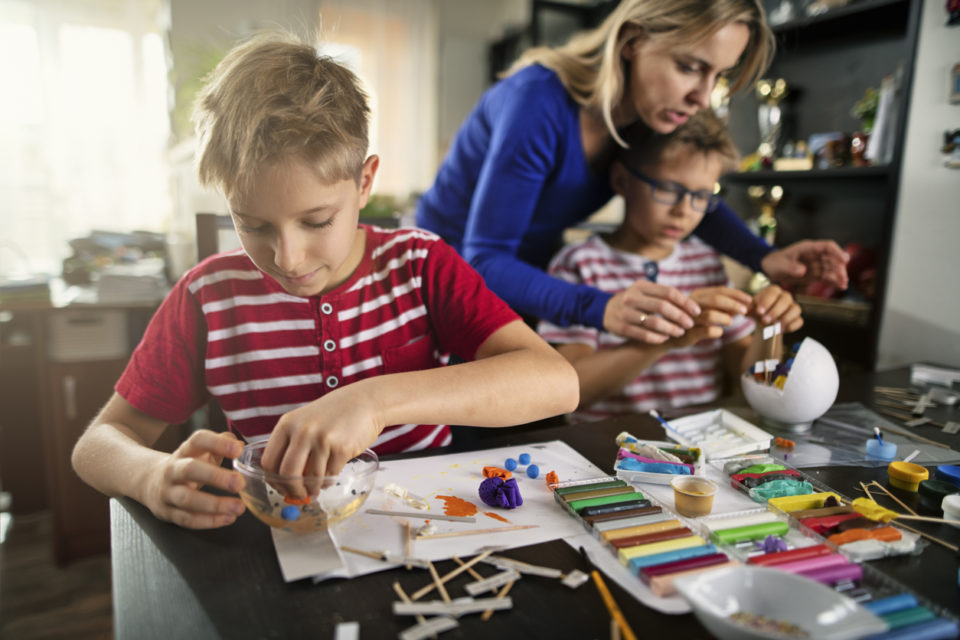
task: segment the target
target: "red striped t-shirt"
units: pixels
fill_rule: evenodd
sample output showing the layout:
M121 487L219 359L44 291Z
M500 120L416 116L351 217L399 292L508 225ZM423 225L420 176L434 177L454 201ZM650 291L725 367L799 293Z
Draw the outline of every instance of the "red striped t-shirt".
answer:
M594 420L618 415L679 407L715 401L719 395L718 376L721 370L721 349L723 344L739 340L753 332L755 322L743 316L735 316L731 325L725 328L722 338L704 340L690 347L672 350L621 390L571 415L574 420ZM551 274L568 282L593 286L605 292L616 293L626 289L637 280L648 280L647 271L653 261L636 254L612 249L600 236L592 236L586 240L565 246L552 261L549 270ZM730 285L719 255L710 247L692 235L676 245L670 256L655 263L658 271L656 282L688 294L698 288ZM623 338L593 328L580 325L561 327L542 321L537 329L545 340L553 344L585 343L597 350L611 348L626 342Z
M432 233L417 229L388 230L361 225L367 235L363 260L348 280L331 292L305 299L288 294L275 280L261 272L241 250L211 256L186 273L160 306L115 388L118 393L139 410L169 423L182 423L212 395L218 400L231 428L246 439L268 436L281 415L339 387L371 376L443 366L449 353L470 361L490 334L519 317L485 286L480 276L449 246ZM386 427L373 447L379 454L410 451L450 444L450 429L444 425L407 424Z

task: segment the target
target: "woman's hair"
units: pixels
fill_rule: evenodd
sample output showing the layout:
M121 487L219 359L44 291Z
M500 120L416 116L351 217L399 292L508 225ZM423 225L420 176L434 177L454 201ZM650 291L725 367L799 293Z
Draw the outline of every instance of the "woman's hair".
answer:
M196 166L201 184L216 186L226 197L246 191L252 180L264 167L299 158L313 166L322 181L332 183L347 179L359 181L368 146L369 103L357 77L349 70L331 58L318 55L316 48L287 33L276 32L256 35L233 48L210 74L195 103L193 117L198 140Z
M537 47L528 50L502 75L507 76L526 66L538 63L554 71L570 95L583 107L598 110L615 140L624 144L613 125L612 112L624 94L626 62L621 55L624 45L639 34L653 41L669 44L695 42L711 35L728 24L740 22L748 27L750 35L744 54L730 74L730 93L754 83L770 64L775 47L775 39L766 22L765 14L759 0L623 0L599 27L576 35L566 44L557 48Z
M670 134L661 134L645 135L634 141L628 134L627 142L637 142L626 148L620 148L617 155L618 159L635 167L658 164L679 150L690 150L707 155L716 154L720 156L724 171L735 170L740 158L739 153L726 125L710 107L699 111Z

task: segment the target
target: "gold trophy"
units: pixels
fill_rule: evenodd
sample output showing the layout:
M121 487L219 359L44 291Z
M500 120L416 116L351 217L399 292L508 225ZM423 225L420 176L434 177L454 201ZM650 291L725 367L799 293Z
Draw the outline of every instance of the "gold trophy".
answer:
M757 234L773 247L775 238L777 223L775 212L783 197L783 188L779 185L773 185L769 187L758 185L751 185L747 191L751 202L761 211L755 222ZM757 272L750 280L747 287L749 293L754 294L771 282L762 272Z
M758 109L759 132L761 141L757 151L765 166L770 167L773 161L778 155L780 150L783 113L780 104L787 93L787 83L783 78L777 79L762 79L757 82L756 89L756 94L760 102Z

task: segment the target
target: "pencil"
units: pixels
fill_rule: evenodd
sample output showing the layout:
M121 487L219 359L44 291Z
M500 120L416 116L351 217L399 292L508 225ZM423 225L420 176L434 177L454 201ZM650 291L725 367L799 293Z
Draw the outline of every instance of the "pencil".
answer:
M591 571L591 576L600 594L611 617L616 623L626 640L636 640L636 636L630 627L605 583L599 571L594 567ZM589 561L592 568L593 566L585 550L581 545L580 549L582 554Z

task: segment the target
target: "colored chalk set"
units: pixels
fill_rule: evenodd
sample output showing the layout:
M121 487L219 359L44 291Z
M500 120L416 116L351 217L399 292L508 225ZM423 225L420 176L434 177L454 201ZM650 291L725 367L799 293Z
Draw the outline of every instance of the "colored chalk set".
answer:
M656 597L688 597L690 585L713 578L711 572L736 567L767 567L806 578L832 589L839 601L870 622L860 634L843 637L896 638L956 638L960 630L954 615L923 599L866 562L883 557L919 553L927 543L917 535L889 524L898 515L865 497L849 501L814 478L754 448L726 456L708 455L708 451L731 449L744 446L743 439L716 434L696 440L682 435L680 419L664 425L670 437L683 444L639 440L624 432L617 437L616 475L549 484L557 502L611 552L628 571ZM714 496L726 492L734 502L732 491L747 495L757 506L726 513L713 513ZM642 483L674 485L674 506L668 506L661 492L639 488ZM731 624L743 624L763 618L765 611L739 612ZM702 415L685 418L689 424L701 424L701 434L709 431L711 422ZM928 482L918 474L901 479L905 484ZM799 637L813 637L808 630L798 629ZM727 478L726 483L713 481L705 476ZM754 441L764 440L748 431Z

